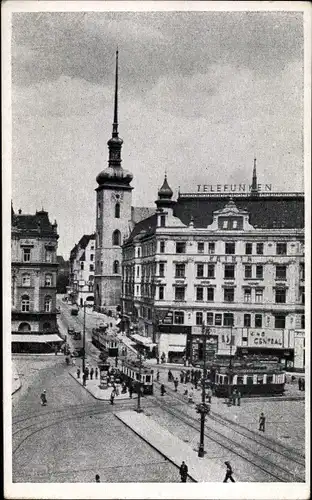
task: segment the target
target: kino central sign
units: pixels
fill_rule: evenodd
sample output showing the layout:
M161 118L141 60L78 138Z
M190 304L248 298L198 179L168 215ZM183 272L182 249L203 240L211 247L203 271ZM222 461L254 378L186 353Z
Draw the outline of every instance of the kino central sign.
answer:
M198 192L218 193L225 192L231 193L229 192L250 192L252 188L252 184L222 184L210 185L204 184L206 185L197 185ZM257 192L272 192L272 184L257 184Z

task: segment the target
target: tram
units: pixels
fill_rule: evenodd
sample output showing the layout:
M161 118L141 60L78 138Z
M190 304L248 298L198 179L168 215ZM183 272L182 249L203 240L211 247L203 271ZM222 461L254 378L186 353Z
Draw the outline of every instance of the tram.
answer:
M71 342L73 351L73 355L79 357L79 356L83 356L83 342L82 335L80 331L73 331L73 333L71 333Z
M278 362L278 359L254 359L237 359L232 361L231 366L227 362L227 366L223 363L212 367L210 378L214 388L215 395L218 397L227 397L232 390L236 389L243 395L282 395L285 389L286 375L282 367Z
M120 371L121 379L127 383L127 384L132 383L134 392L137 392L140 382L143 389L143 393L149 395L153 395L153 370L147 368L142 365L140 370L140 362L135 361L125 360L122 364Z
M106 324L92 329L92 344L99 349L103 349L107 350L109 357L117 357L119 354L119 347L120 343L115 335L107 333L108 326Z

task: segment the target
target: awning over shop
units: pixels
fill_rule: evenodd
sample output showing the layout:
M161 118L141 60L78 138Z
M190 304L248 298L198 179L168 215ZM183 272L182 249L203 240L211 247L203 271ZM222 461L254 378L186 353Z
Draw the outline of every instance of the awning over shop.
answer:
M182 352L186 350L185 346L175 346L169 345L168 352Z
M156 345L156 344L152 342L150 338L142 336L138 334L134 334L130 336L135 340L135 341L144 345L148 347L152 347Z
M59 336L55 334L52 334L48 335L12 335L11 338L12 343L13 342L30 343L45 343L64 342L64 340L59 337Z

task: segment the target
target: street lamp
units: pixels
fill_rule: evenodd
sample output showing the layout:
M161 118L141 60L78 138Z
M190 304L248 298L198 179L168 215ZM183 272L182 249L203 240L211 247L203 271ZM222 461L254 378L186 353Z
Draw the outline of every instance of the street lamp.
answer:
M205 418L209 410L205 402L205 385L206 363L206 341L207 339L206 334L209 329L205 327L204 322L202 326L203 338L203 369L202 392L202 400L201 404L197 405L197 412L200 413L201 418L200 437L200 442L198 452L198 457L202 458L205 454L204 447L204 436L205 422Z
M83 345L82 350L83 348L82 366L82 372L84 375L85 369L85 342L86 318L86 302L84 302L83 307L84 311L83 318Z
M143 411L141 407L141 381L142 359L142 355L143 354L139 353L139 380L138 387L139 385L138 392L137 406L136 410L139 414L140 413Z
M233 319L232 317L230 328L230 355L229 366L228 375L229 379L228 388L228 402L229 406L231 404L232 386L232 333L233 323Z

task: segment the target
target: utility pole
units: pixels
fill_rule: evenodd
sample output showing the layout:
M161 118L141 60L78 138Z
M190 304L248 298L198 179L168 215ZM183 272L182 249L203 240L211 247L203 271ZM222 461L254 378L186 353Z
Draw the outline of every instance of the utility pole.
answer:
M206 412L205 395L205 387L206 365L206 339L207 341L206 332L206 328L203 322L202 328L203 336L203 369L202 392L202 402L199 406L198 411L201 415L200 438L200 442L198 452L198 457L204 457L205 453L204 448L204 438L205 422L205 418L207 411Z
M84 310L83 321L83 349L82 366L82 372L84 375L85 369L85 338L86 320L86 303L84 302L83 306Z
M230 355L229 366L229 370L228 379L229 377L228 384L228 404L231 405L232 393L232 336L233 320L232 320L230 328Z
M142 355L140 351L139 356L139 374L138 393L137 406L136 410L139 414L140 413L143 411L141 407L141 385L142 361Z

